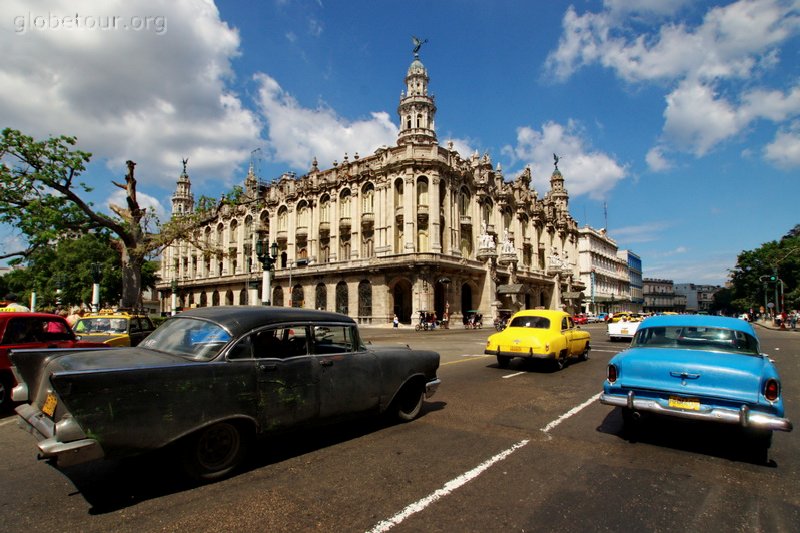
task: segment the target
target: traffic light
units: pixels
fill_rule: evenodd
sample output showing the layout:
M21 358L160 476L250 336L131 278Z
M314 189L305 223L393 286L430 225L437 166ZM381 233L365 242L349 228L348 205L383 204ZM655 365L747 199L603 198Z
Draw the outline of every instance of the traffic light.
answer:
M769 282L776 282L778 280L778 276L776 275L770 275L769 278Z

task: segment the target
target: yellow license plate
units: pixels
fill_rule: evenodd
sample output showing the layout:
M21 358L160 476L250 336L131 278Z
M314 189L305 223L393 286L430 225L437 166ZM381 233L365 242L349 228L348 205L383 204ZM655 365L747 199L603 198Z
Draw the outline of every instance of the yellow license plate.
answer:
M523 351L523 348L519 346L511 346L510 348L512 352L519 352Z
M670 396L668 403L669 407L677 408L687 410L691 410L698 411L700 408L700 403L698 399L690 398L685 398L674 396Z
M42 408L42 412L48 416L53 417L58 402L57 398L53 393L49 393Z
M621 334L628 334L628 329L621 329Z

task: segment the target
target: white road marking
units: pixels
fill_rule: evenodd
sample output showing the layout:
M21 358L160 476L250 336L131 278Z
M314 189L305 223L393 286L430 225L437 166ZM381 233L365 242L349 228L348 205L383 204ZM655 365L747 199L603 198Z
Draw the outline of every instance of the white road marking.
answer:
M390 518L375 525L368 533L384 533L403 522L407 518L423 510L435 502L477 477L494 464L503 460L519 449L525 447L531 440L525 439L485 461L476 467L446 483L443 487L435 491L429 495L409 505ZM573 416L586 407L596 401L600 394L598 393L580 405L572 409L555 420L549 423L539 430L546 434L565 420Z
M0 423L0 427L4 426L9 425L16 422L16 416L15 416L5 420L1 421Z
M524 374L526 374L526 372L518 372L516 373L502 376L503 379L505 379L513 377Z
M527 445L530 441L526 439L521 441L504 451L498 454L469 471L448 482L441 488L437 490L428 496L410 505L392 517L379 523L370 530L369 533L380 533L388 531L395 526L400 524L407 518L412 515L423 510L428 506L443 497L448 495L455 490L478 476L494 464L504 459L517 450Z

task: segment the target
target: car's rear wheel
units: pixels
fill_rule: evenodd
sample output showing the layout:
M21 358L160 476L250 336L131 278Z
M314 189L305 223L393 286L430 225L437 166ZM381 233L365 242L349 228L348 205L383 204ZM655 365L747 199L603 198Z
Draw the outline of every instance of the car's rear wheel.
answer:
M579 357L579 360L584 361L588 360L589 358L590 346L588 342Z
M419 414L423 405L425 390L421 387L414 384L407 384L398 394L394 402L394 414L396 418L403 422L407 422L415 419Z
M202 429L187 439L182 457L184 469L192 478L202 481L212 481L227 476L241 464L246 454L248 439L237 424L230 422L220 422Z
M499 368L508 368L511 360L512 358L508 356L505 356L497 355L497 363Z
M566 360L567 358L565 353L560 353L553 361L553 366L554 370L559 371L563 369L566 365Z
M10 376L6 374L0 374L0 414L10 409L12 404L11 395L12 386L13 382Z

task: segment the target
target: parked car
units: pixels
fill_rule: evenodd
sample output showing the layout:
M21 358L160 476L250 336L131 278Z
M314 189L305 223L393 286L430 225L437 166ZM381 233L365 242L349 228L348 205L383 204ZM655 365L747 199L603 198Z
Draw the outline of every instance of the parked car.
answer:
M136 346L156 328L147 314L116 310L104 310L97 313L88 314L77 321L73 329L80 339L101 342L110 346Z
M583 325L588 323L588 318L586 314L580 313L573 316L573 320L575 324L579 325Z
M547 310L523 310L513 315L505 329L488 337L484 353L497 356L498 367L506 368L514 357L533 359L546 359L551 361L556 369L562 369L569 358L576 357L582 360L588 359L590 350L590 334L575 325L570 314L561 311Z
M10 409L12 403L11 396L12 389L17 383L12 371L9 356L10 350L15 349L35 348L40 349L86 347L100 347L105 345L93 342L80 342L69 327L63 317L54 314L10 311L0 313L0 413Z
M785 418L780 379L775 364L761 352L757 335L750 324L735 318L695 315L664 315L649 318L641 324L629 349L618 354L610 360L600 402L621 408L625 424L633 424L643 413L738 425L750 432L764 449L770 446L773 430L792 431L792 423Z
M16 409L28 431L37 437L40 456L66 466L98 459L134 455L173 444L186 471L200 481L225 477L241 463L252 440L257 435L369 413L387 413L404 422L419 416L424 398L433 395L441 381L437 377L439 353L402 346L368 347L362 342L356 323L346 315L293 308L250 306L222 306L189 310L170 318L137 346L106 351L65 351L54 354L41 351L16 351L10 356L22 383L14 389L14 399L27 402Z
M597 315L591 314L591 313L586 315L587 319L587 323L596 323L604 321Z

